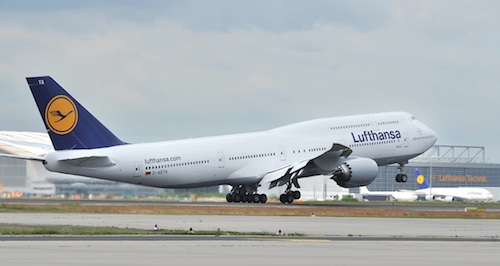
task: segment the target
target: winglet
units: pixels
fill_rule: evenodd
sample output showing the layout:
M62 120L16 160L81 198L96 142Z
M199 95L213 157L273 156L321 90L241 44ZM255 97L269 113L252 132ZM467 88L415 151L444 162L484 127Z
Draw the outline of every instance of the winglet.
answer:
M40 77L26 77L27 81L53 144L55 150L86 149L100 148L126 144L126 143L120 140L81 105L55 81L50 76L42 76Z
M416 168L415 167L414 172L418 186L419 189L423 189L430 188L430 185L425 178L418 168Z

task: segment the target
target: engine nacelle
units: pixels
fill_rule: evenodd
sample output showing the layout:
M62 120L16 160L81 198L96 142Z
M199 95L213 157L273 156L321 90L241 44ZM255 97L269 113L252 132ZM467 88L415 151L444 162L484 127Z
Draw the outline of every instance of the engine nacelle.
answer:
M443 201L448 202L454 202L458 201L457 198L456 198L452 196L447 196L445 197L444 197Z
M351 158L353 159L348 159L334 170L331 178L340 186L347 188L352 187L367 186L377 177L378 173L378 167L377 163L373 160L368 158Z
M430 195L426 195L425 199L429 201L433 201L450 202L454 202L459 201L458 199L452 196L440 196Z

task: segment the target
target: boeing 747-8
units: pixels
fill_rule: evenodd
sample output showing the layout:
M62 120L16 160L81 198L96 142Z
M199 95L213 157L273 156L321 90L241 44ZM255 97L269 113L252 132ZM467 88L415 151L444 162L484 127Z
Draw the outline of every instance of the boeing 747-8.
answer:
M42 161L46 168L51 171L147 186L165 188L189 188L218 185L232 185L232 191L226 195L227 202L266 202L268 196L257 193L260 186L271 188L284 186L280 199L282 203L291 203L300 197L299 182L301 178L324 175L329 177L342 187L356 187L369 185L378 175L378 166L396 163L400 164L400 172L396 177L397 182L406 182L407 178L403 171L403 166L408 160L421 154L431 147L437 140L436 133L409 113L401 112L380 113L317 119L284 126L260 132L140 144L130 144L120 140L49 76L26 78L53 144L55 151L47 153L43 158L28 158Z

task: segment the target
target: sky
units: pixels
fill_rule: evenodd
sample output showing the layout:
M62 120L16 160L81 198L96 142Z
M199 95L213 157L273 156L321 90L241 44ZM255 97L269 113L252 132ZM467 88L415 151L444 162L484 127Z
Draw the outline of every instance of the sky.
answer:
M435 130L439 138L437 144L485 146L487 162L500 163L500 125L499 121L500 83L500 1L423 0L419 1L363 1L359 0L341 1L208 1L55 1L0 1L0 130L45 132L44 126L25 80L27 76L50 75L123 141L136 143L258 131L315 118L390 111L407 111Z

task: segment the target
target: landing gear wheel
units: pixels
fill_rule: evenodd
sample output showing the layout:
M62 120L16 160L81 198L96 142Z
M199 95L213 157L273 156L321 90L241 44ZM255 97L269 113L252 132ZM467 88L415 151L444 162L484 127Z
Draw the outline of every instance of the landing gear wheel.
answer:
M258 186L242 185L233 185L233 187L230 192L226 194L226 198L227 202L233 202L240 203L238 202L247 203L265 203L267 200L267 195L265 194L258 194L257 191Z
M408 177L407 176L404 172L404 165L409 162L402 162L398 163L398 170L399 168L399 173L395 176L396 182L407 182Z
M289 204L293 203L294 199L294 195L295 193L291 191L285 193L280 195L280 202L284 204L288 203Z
M254 194L250 197L252 198L252 203L259 203L260 201L260 195L258 194Z
M259 195L259 202L262 203L266 203L267 201L267 196L266 194L263 194Z
M288 195L285 194L281 194L280 197L280 202L283 204L287 203L287 197L286 196Z
M241 202L242 199L240 194L235 194L234 197L234 201L232 202Z
M295 191L291 192L293 194L293 198L296 199L300 199L301 195L300 191Z
M251 195L250 195L247 193L246 192L243 196L242 202L251 203L252 199Z
M397 174L395 180L396 178L396 182L407 182L407 178L408 179L406 174Z

